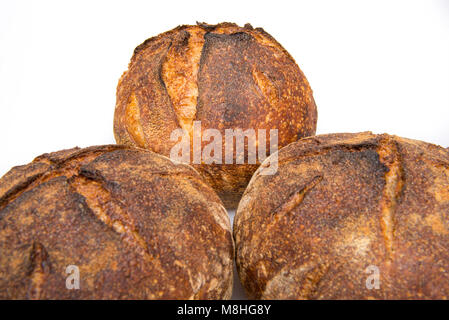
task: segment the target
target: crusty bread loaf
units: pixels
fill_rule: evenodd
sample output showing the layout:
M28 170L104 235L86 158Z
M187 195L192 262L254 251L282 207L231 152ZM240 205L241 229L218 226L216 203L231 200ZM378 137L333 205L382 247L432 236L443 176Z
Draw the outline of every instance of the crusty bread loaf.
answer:
M168 159L149 151L119 146L99 146L82 149L78 148L42 155L27 165L14 168L0 179L0 299L215 299L230 298L232 289L233 245L228 216L220 200L195 170L186 165L175 165ZM79 289L65 285L74 268L68 266L77 266L79 273ZM72 277L69 282L75 284Z
M356 134L332 134L306 138L291 144L279 151L279 169L276 175L260 175L264 163L256 172L242 198L234 222L234 235L236 243L236 257L240 278L250 297L266 299L448 299L449 292L449 150L427 143L384 134L378 135L365 132Z
M317 113L311 89L308 82L294 60L278 42L261 28L253 29L249 24L242 28L232 23L222 23L217 25L198 24L181 26L147 40L136 48L128 69L118 83L114 123L115 138L118 143L150 149L168 157L175 142L170 141L170 134L177 128L185 129L192 140L193 121L201 121L202 130L211 129L219 130L223 137L226 129L254 129L256 133L261 129L278 129L279 148L302 137L313 135L316 129ZM234 155L234 164L194 164L196 168L216 191L228 208L235 208L250 178L260 163L240 165L236 163ZM202 141L203 147L210 141ZM225 146L223 141L223 156Z

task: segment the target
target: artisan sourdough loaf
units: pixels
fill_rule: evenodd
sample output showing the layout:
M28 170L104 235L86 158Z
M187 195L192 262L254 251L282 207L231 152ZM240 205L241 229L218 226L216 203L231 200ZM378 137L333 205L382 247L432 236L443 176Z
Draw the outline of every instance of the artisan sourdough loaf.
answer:
M147 40L136 48L128 68L118 83L114 123L115 138L118 143L146 148L167 156L177 141L169 140L175 129L183 129L192 143L195 122L201 122L202 131L209 129L219 130L223 138L222 159L225 154L225 129L253 129L257 135L259 129L264 130L268 141L270 129L277 129L279 148L303 137L313 135L316 129L317 111L309 83L290 54L272 37L261 28L252 28L249 24L242 27L232 23L222 23L217 25L202 24L181 26ZM191 155L190 162L216 191L228 208L235 208L250 178L261 162L238 164L234 155L233 164L217 163L208 164L203 160L195 164ZM211 139L200 142L203 150ZM248 146L243 150L248 154ZM189 149L193 154L193 146Z
M146 150L111 145L68 150L42 155L27 165L15 167L0 179L0 299L217 299L230 298L232 290L233 246L229 218L219 198L194 169L184 164L174 164L167 158ZM76 280L79 275L79 290Z
M239 205L234 222L234 235L236 243L236 260L241 281L250 297L265 299L447 299L449 294L449 151L436 145L385 134L379 135L366 132L354 134L332 134L306 138L291 144L279 151L279 169L276 175L262 175L264 163L254 175Z

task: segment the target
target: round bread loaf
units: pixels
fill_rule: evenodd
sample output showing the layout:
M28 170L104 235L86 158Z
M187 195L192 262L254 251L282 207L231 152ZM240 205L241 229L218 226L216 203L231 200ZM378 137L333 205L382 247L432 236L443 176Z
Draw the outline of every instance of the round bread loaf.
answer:
M236 245L236 259L240 278L250 297L267 299L447 299L449 295L449 150L427 143L384 134L380 135L365 132L356 134L332 134L306 138L291 144L279 151L279 169L276 175L261 175L264 163L256 172L242 198L234 222L234 234Z
M176 165L166 158L149 151L111 145L61 151L40 156L28 165L15 167L0 179L0 299L215 299L230 298L232 289L233 245L229 219L221 201L195 170L184 164Z
M177 129L183 129L186 140L190 142L190 152L193 153L194 123L200 123L202 133L208 129L218 130L222 136L222 162L207 163L204 159L195 162L192 154L189 161L215 190L228 208L235 208L249 180L261 161L238 164L234 153L233 164L225 164L225 130L253 129L258 136L258 129L266 130L267 141L270 135L268 130L277 128L279 148L299 139L316 133L317 110L308 81L288 52L273 38L261 28L254 29L248 24L243 28L231 23L222 23L217 25L198 24L181 26L147 40L136 48L128 69L118 83L114 123L114 132L117 143L145 148L168 156L178 140L170 141L171 134ZM200 141L202 151L212 139L203 137L204 141ZM245 143L244 152L248 155L248 147Z

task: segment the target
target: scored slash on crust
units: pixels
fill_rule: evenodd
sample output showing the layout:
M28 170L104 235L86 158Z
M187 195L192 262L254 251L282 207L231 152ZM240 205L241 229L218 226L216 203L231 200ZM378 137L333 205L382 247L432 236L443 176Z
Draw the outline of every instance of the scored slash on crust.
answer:
M381 218L380 222L386 250L387 262L390 262L393 258L394 249L395 217L395 212L398 205L398 200L404 186L403 179L403 172L400 154L398 151L397 143L387 137L380 142L378 150L379 158L380 162L386 166L388 170L385 174L385 186L383 190L382 197L380 204L381 212Z

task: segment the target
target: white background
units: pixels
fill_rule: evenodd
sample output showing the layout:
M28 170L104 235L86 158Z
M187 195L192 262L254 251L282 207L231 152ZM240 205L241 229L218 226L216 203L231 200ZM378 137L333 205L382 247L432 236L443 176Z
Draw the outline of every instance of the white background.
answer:
M273 36L292 54L310 82L318 108L318 133L370 131L377 133L389 133L449 146L449 0L429 1L229 1L101 1L0 1L0 177L13 166L30 162L34 157L43 153L72 147L114 143L112 124L117 80L126 68L134 48L146 39L181 24L192 24L198 21L212 23L227 21L242 25L249 22L255 27L262 27ZM238 289L235 297L242 297L242 291Z

